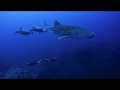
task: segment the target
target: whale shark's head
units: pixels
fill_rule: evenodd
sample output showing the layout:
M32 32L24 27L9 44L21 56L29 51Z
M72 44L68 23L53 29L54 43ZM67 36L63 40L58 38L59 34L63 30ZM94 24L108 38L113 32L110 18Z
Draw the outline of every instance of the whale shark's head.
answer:
M72 32L72 36L75 38L82 38L80 39L85 38L90 38L94 37L94 32L93 32L89 30L87 30L83 28L79 27L80 28L75 28Z

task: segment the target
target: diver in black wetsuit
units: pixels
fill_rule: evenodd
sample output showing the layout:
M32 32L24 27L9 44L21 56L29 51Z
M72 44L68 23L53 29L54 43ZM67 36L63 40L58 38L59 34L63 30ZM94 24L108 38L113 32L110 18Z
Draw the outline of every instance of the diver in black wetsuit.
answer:
M35 65L36 63L37 65L37 62L34 62L30 63L26 63L26 65L31 66Z
M58 57L51 59L42 59L36 62L28 63L26 63L26 65L31 66L36 65L34 64L41 63L43 66L43 64L47 64L49 62L55 62L57 58Z

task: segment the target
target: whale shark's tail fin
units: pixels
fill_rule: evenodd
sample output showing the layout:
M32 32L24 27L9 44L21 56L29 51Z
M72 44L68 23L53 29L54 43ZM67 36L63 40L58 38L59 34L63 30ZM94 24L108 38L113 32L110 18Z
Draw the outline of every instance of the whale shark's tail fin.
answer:
M47 31L46 29L48 26L45 19L44 20L45 29L43 29L46 33Z
M46 28L48 26L44 18L44 24Z

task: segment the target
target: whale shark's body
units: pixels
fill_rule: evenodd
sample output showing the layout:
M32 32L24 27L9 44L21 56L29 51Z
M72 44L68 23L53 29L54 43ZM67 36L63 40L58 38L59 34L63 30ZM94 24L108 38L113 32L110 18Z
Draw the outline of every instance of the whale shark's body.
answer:
M88 38L92 38L94 35L95 34L91 31L78 26L70 25L64 25L60 24L56 19L54 22L54 26L47 26L47 24L44 18L44 23L46 27L45 30L47 30L51 31L55 34L59 35L60 37L59 36L58 40L66 38L75 38L79 39Z

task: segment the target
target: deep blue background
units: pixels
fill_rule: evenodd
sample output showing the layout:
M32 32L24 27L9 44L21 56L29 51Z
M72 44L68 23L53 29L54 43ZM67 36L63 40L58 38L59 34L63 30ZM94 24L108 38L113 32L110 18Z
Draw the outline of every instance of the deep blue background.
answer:
M1 11L0 14L0 71L2 71L10 67L10 66L17 65L20 67L22 67L30 70L36 74L38 74L38 78L93 78L120 78L120 12L118 11L68 11L52 11L17 11ZM37 26L43 28L45 28L43 21L43 19L45 19L48 25L53 25L54 21L54 20L58 20L61 24L72 25L80 26L89 30L92 30L95 34L94 38L88 39L80 39L82 40L68 38L57 41L59 40L57 40L59 36L55 35L51 32L41 34L36 32L33 35L25 36L18 34L12 35L12 33L19 29L21 27L24 29L28 30L32 28L33 26ZM36 61L43 58L51 58L55 57L58 56L58 60L54 63L50 63L49 62L47 66L41 65L39 64L32 67L27 66L26 67L25 62L31 62Z

